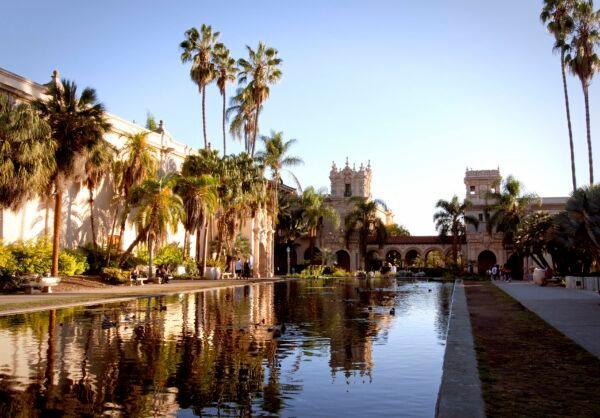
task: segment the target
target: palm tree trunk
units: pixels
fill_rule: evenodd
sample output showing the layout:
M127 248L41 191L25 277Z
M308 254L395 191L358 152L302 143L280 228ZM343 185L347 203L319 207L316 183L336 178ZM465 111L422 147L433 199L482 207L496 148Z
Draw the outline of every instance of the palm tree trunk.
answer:
M202 88L202 114L203 130L204 144L204 148L207 149L208 147L207 135L206 130L206 124L205 103L205 91L206 87L204 85Z
M257 140L257 136L259 128L259 124L258 123L259 119L260 105L259 103L256 103L255 119L254 124L254 130L252 144L252 149L251 156L254 157L256 140Z
M154 245L153 247L154 241L153 234L149 234L148 237L147 243L148 249L148 265L149 269L148 274L148 278L150 279L154 277L153 273L154 273L153 257L154 255Z
M458 233L457 231L453 231L452 253L453 259L453 260L455 267L458 265L457 261L458 253L457 249L458 243Z
M223 156L227 155L226 154L226 92L224 87L223 91L222 116L222 123L223 143Z
M126 223L127 217L127 213L125 210L121 218L119 235L118 250L121 250L123 247L123 241Z
M206 276L205 275L206 269L206 264L208 252L208 242L209 230L210 218L207 216L205 220L204 227L204 243L203 254L202 273L202 277Z
M184 259L187 259L189 255L190 251L190 231L187 229L185 229L184 238L183 250L184 252Z
M589 106L589 88L588 83L584 82L583 83L584 97L585 101L586 121L587 138L588 150L589 170L590 180L590 185L593 185L594 181L593 170L593 156L592 152L591 131L591 126Z
M115 231L118 214L118 211L119 205L115 205L115 211L113 217L113 221L109 237L107 241L106 254L107 252L107 265L109 265L111 257L111 253L113 242L114 231Z
M90 222L92 238L92 242L94 250L95 251L97 252L97 240L95 222L94 214L93 210L94 206L94 199L93 190L92 188L88 188L89 195L90 217Z
M53 239L52 262L51 275L55 277L58 276L59 247L60 245L60 231L62 219L62 192L57 185L56 190L55 198L54 221Z
M44 236L47 240L48 237L49 227L49 203L50 202L46 201L45 205L45 209L44 228Z
M148 226L143 228L135 239L123 254L119 262L119 266L122 266L127 260L131 254L133 250L138 244L146 235L148 231L149 227Z
M561 53L561 67L563 83L563 87L565 99L565 103L567 120L569 139L570 150L571 164L571 169L573 188L574 192L577 189L576 180L575 164L574 149L572 129L571 121L570 108L566 75L565 64L564 59L565 53L563 50Z

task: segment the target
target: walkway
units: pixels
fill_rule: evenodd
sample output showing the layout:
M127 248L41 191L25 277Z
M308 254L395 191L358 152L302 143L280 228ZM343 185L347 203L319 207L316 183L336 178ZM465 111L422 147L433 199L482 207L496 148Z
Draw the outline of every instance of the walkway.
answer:
M543 287L527 282L513 282L509 283L495 282L495 284L551 325L591 353L600 359L600 295L589 291L569 289L558 287Z

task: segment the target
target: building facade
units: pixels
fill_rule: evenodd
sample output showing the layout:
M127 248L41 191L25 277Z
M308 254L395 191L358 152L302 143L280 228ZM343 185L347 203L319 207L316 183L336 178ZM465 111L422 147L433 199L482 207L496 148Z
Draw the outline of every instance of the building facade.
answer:
M147 133L148 142L153 147L160 164L160 169L164 174L178 171L187 155L195 152L192 148L174 139L162 122L156 131L150 131L138 125L111 114L107 114L108 121L113 127L104 139L118 150L123 148L127 135L142 132ZM53 202L37 199L29 202L17 211L0 210L0 240L6 243L22 240L30 240L51 234L53 213ZM75 248L91 241L89 198L87 190L79 183L73 181L64 195L61 231L61 245L65 248ZM273 241L274 233L272 220L266 208L260 208L254 217L245 221L241 234L250 241L254 265L254 275L262 277L273 277ZM97 224L99 244L105 245L112 228L112 222L115 205L112 180L110 176L106 176L95 192L94 213ZM0 68L0 91L7 94L17 101L30 102L37 99L45 99L46 87L23 77ZM138 232L133 224L128 221L121 247L126 248L135 238ZM170 232L166 241L183 244L184 236L184 228L180 223L176 233ZM197 248L204 254L204 237L200 236L200 245L196 246L197 237L194 233L190 243L191 255L194 256ZM217 237L216 221L207 231L209 243ZM59 72L55 71L51 77L57 78Z

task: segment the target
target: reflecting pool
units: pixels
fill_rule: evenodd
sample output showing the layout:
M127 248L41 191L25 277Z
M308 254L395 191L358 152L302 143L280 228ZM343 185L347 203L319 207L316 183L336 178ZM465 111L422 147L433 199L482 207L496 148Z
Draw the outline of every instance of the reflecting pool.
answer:
M433 416L441 376L452 284L419 282L398 284L394 279L331 279L257 284L164 297L143 298L127 302L0 317L0 416L115 416L136 417L165 416L304 416L309 417L364 416Z

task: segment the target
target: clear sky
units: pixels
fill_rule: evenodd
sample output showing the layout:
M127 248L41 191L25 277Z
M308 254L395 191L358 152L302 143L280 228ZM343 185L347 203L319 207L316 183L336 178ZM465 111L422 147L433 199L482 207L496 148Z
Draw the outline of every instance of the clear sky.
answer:
M384 199L396 214L396 221L407 226L413 234L435 234L431 219L437 199L464 195L463 177L466 166L478 169L500 168L503 175L513 174L525 184L527 190L545 196L567 195L571 189L569 153L559 61L552 53L552 40L538 20L541 0L507 0L495 2L477 0L313 1L97 1L42 1L18 0L3 3L0 14L0 66L39 82L47 82L54 67L81 86L93 86L111 113L143 123L148 109L165 122L167 128L179 141L198 147L202 144L200 95L189 77L189 68L180 62L178 45L188 27L211 23L237 58L244 53L244 44L255 45L261 40L278 49L283 60L283 81L274 87L260 119L262 131L277 130L300 141L293 151L307 163L294 170L304 186L326 187L332 160L341 166L346 157L357 164L372 160L374 197ZM583 184L588 178L583 101L579 81L569 78L574 128L578 182ZM214 145L220 144L221 98L213 85L207 96L208 134ZM597 115L600 110L600 92L596 84L591 88L592 134L600 135ZM240 151L241 145L233 144L232 151Z

